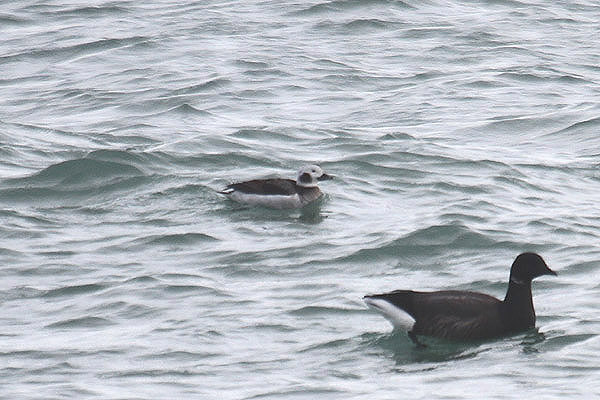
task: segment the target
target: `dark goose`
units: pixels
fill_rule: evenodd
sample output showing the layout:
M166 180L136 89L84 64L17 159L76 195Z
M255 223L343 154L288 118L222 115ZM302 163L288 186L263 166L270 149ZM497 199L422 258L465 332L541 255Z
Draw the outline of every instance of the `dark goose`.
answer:
M398 290L387 293L363 296L365 303L371 308L383 314L396 328L407 331L410 338L418 345L422 345L418 340L416 335L430 336L455 341L470 341L494 338L527 330L534 327L536 318L532 300L531 285L533 279L543 275L558 275L549 269L542 257L535 253L523 253L516 257L511 268L507 293L503 301L485 294L467 291L450 291L420 292L408 290Z
M325 174L319 166L315 165L309 165L302 168L298 173L296 181L289 179L283 179L279 178L271 179L260 179L237 183L230 184L225 189L220 192L236 202L279 209L290 209L303 207L319 198L323 194L318 186L318 181L333 179L330 175Z

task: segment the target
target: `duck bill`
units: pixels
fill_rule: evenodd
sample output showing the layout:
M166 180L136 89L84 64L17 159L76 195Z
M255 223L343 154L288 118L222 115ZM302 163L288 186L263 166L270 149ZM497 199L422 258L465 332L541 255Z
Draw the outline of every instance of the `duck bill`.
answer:
M334 179L334 177L330 175L324 173L324 174L317 178L318 181L330 180Z
M548 267L545 274L548 275L557 276L557 273L549 268Z

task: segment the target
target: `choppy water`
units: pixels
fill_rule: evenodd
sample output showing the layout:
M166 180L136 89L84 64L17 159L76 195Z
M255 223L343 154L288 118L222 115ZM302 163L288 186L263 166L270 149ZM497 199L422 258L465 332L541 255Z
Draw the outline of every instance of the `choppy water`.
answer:
M439 1L345 0L271 1L38 1L0 2L0 393L2 399L154 399L159 398L248 399L549 398L600 396L599 352L600 126L600 6L594 1ZM539 331L480 344L415 348L405 336L392 334L388 322L364 307L363 294L394 289L472 289L503 297L512 258L524 250L538 251L560 275L533 283ZM235 180L266 176L291 176L306 162L316 162L338 179L323 184L324 202L301 213L244 208L224 200L214 191Z

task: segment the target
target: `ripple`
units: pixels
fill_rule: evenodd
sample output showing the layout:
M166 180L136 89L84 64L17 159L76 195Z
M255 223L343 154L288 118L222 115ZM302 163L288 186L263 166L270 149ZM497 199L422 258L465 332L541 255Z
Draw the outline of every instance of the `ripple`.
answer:
M103 378L109 379L114 378L141 378L164 377L189 377L193 376L202 375L196 373L191 370L185 369L131 369L122 371L101 374Z
M26 286L18 287L0 291L0 299L3 301L10 301L14 300L34 298L38 297L44 293L42 290L41 290Z
M226 297L230 297L230 296L221 291L214 288L209 287L200 285L177 285L172 284L168 285L162 285L157 288L166 293L181 294L187 294L191 292L195 292L199 294L213 296Z
M307 306L287 312L292 315L303 316L310 316L321 315L334 314L338 315L355 314L363 314L365 310L349 309L335 307L319 306Z
M81 159L65 161L48 167L36 174L28 178L20 179L23 185L40 184L45 185L59 183L65 185L76 185L84 183L89 185L90 181L99 180L104 180L118 177L143 175L138 168L126 164L109 161L102 161L90 159Z
M0 56L0 62L7 63L16 62L33 61L41 59L47 59L56 62L83 56L95 54L108 50L125 47L148 41L148 38L139 36L131 36L133 37L118 39L104 39L68 46L60 46L47 50L33 50L21 52L17 54L5 56Z
M373 248L363 248L347 256L335 260L339 262L363 262L387 258L396 259L400 256L405 257L422 257L426 254L442 254L449 249L471 249L475 250L492 249L512 249L519 244L505 241L494 240L491 236L470 229L463 225L437 225L417 230L405 236L380 245Z
M219 89L219 90L229 86L232 82L228 79L219 77L211 79L199 84L195 84L190 86L177 89L171 91L171 95L176 96L188 95L200 93L204 93L208 91L213 91Z
M129 8L113 5L100 5L96 6L92 6L78 7L71 8L64 10L53 10L52 12L48 12L48 15L55 17L70 17L77 18L82 15L85 15L89 17L110 16L114 14L119 15L125 14L129 12Z
M26 25L31 23L32 21L33 20L8 14L0 14L0 24L2 24L5 26L9 25L8 26L12 25L21 26Z
M171 108L165 111L165 113L175 113L180 114L184 116L209 116L213 115L212 113L195 107L188 103L184 103Z
M75 329L96 328L100 328L112 325L115 323L107 319L99 317L82 317L78 318L68 319L53 323L46 326L46 328L53 329Z
M357 0L333 0L331 1L325 1L314 5L299 11L295 11L294 14L301 15L307 15L320 14L335 11L345 11L360 8L364 8L373 6L382 7L391 7L395 9L415 8L413 6L401 1L379 0L369 0L365 1Z
M590 340L599 336L596 334L564 334L556 336L551 332L547 332L546 335L548 337L544 343L543 348L546 351L560 351L569 346Z
M189 233L163 235L153 235L143 238L134 240L134 243L141 244L148 246L155 246L153 245L165 246L188 245L201 243L218 241L218 239L212 236L206 234L189 232Z
M175 361L179 362L194 361L204 360L208 358L214 358L220 356L221 354L209 352L202 352L182 351L173 350L175 351L168 351L149 354L139 357L142 360L153 360L162 359Z
M108 287L106 285L96 284L86 284L84 285L80 285L70 286L49 290L44 293L43 297L58 297L79 295L93 293L100 291Z

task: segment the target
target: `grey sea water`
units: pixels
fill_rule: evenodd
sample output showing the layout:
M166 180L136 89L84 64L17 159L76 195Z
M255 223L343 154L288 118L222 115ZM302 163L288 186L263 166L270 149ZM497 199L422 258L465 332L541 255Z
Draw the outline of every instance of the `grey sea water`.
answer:
M592 398L600 396L599 339L600 179L600 5L595 1L433 0L181 1L22 1L0 1L0 399L345 399ZM523 251L538 251L559 275L533 282L538 331L488 342L462 345L440 344L419 350L361 302L364 294L402 288L426 290L471 289L503 297L513 257ZM337 179L321 184L326 196L319 204L302 211L282 212L237 206L215 192L235 180L277 176L291 177L305 163L318 163Z

